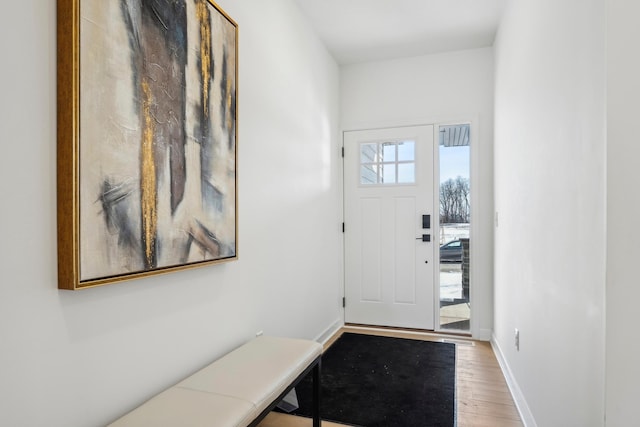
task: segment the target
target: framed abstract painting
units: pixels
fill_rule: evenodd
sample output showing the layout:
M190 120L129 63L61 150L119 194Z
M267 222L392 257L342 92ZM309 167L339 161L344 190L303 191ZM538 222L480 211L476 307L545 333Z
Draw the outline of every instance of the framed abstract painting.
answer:
M219 7L210 0L58 0L58 133L57 137L58 221L58 288L78 289L233 260L237 259L237 127L238 25Z

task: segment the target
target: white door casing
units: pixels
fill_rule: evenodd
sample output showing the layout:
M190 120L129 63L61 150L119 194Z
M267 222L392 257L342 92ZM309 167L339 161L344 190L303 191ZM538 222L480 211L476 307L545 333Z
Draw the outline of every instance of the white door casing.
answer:
M434 198L434 150L433 125L344 132L345 214L345 322L361 324L426 329L434 329L434 274L437 220ZM431 228L423 229L423 215L431 215ZM431 242L423 242L422 234L430 235ZM416 150L412 161L410 153L412 145ZM410 182L412 168L415 173L414 182Z

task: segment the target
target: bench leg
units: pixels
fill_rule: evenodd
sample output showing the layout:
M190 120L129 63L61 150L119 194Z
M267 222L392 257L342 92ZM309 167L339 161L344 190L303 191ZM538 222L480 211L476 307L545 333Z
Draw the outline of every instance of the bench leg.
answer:
M312 411L313 421L313 427L320 427L321 425L320 409L321 395L321 384L320 377L321 361L318 362L313 369L313 407Z

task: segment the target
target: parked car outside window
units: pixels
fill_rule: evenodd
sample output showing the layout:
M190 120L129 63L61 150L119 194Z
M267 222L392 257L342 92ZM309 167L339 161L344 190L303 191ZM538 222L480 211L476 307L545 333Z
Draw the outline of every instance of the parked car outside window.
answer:
M463 251L462 244L459 240L455 240L440 246L440 262L453 262L462 263L462 255Z

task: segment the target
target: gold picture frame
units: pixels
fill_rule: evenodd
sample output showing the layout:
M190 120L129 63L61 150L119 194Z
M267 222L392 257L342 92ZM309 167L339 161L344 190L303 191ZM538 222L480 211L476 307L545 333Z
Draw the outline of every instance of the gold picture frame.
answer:
M58 116L57 149L58 288L74 290L229 261L237 259L237 124L238 26L217 4L208 0L57 0L57 112Z

